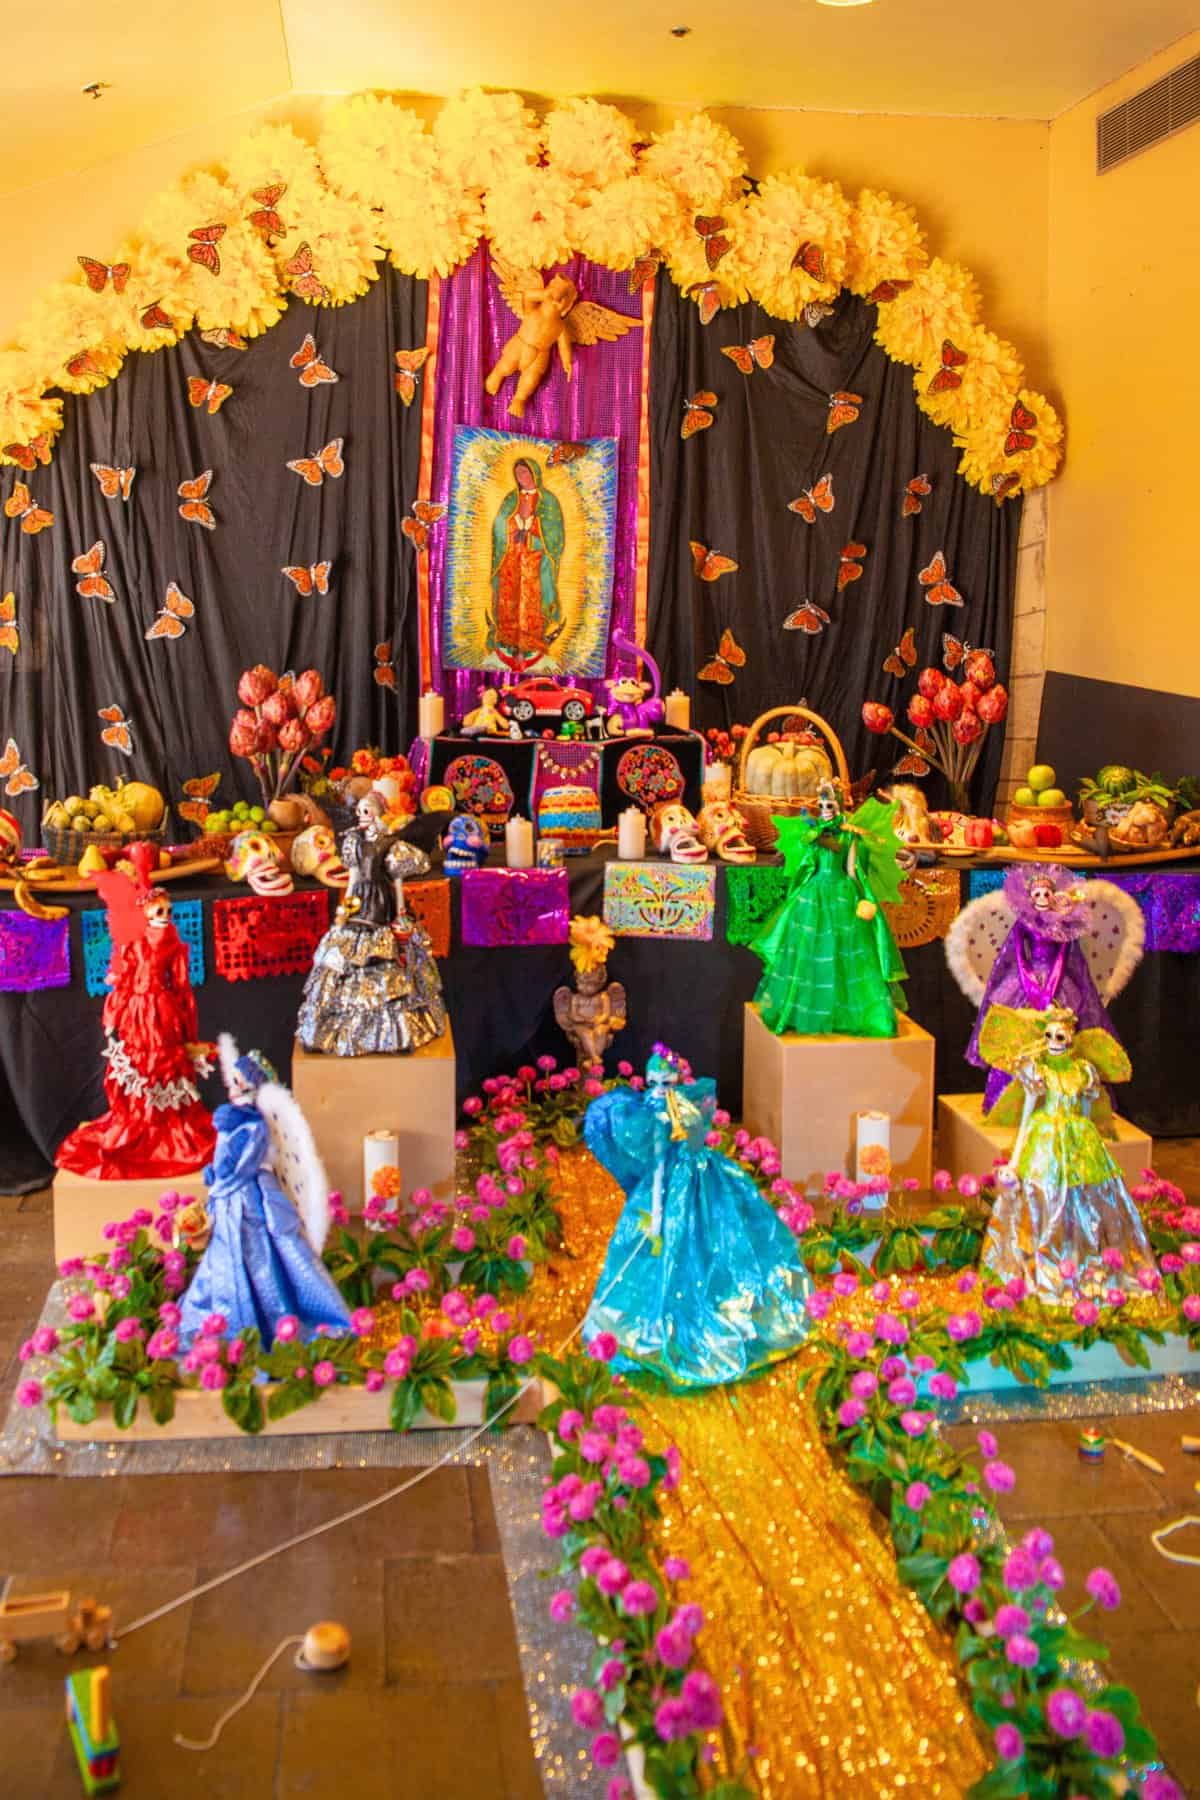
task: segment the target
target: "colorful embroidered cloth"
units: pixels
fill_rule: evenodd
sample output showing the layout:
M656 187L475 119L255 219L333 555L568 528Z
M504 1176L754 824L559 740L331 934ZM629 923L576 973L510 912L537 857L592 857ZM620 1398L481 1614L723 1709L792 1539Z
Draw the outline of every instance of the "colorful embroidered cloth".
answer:
M405 882L404 893L406 904L413 917L423 925L429 936L434 957L447 957L451 944L450 882L447 878Z
M618 936L669 938L688 941L710 941L713 935L716 872L714 866L691 866L661 862L607 863L605 869L603 914L606 925Z
M466 872L462 877L462 937L465 945L488 948L564 944L568 941L570 906L568 879L566 869L540 869L518 870L488 868Z
M1084 879L1099 879L1111 882L1136 899L1144 914L1146 926L1145 951L1200 954L1200 872L1171 873L1157 870L1118 872L1106 869L1082 871ZM1005 871L973 870L969 877L969 897L973 899L1002 885Z
M27 992L70 985L69 917L58 920L38 920L17 909L7 909L0 913L0 992Z
M228 981L261 979L279 975L305 973L310 968L316 948L329 922L329 894L325 889L270 898L251 895L214 901L212 909L213 950L216 972Z
M88 908L80 914L86 992L93 998L105 995L109 989L108 973L112 949L106 911L102 908ZM194 989L206 980L206 965L204 952L202 902L198 899L172 901L171 917L180 937L187 944L189 982Z

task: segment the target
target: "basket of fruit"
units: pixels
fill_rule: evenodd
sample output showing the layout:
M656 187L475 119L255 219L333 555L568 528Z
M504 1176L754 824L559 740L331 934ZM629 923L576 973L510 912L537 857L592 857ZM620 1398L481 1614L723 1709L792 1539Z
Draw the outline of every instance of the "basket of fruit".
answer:
M1056 826L1066 837L1074 822L1074 809L1066 794L1057 784L1056 771L1048 764L1036 764L1027 771L1025 783L1014 792L1008 808L1007 819L1010 829L1013 823Z
M235 838L242 832L256 830L274 838L282 835L279 825L269 817L261 805L239 801L226 808L209 810L202 823L200 836L182 848L182 856L187 860L216 858L225 859Z
M115 849L138 839L162 843L167 835L167 810L163 796L156 788L139 781L131 781L114 788L99 783L91 788L87 797L76 794L46 806L42 819L42 846L53 860L63 866L78 865L88 850Z
M816 812L818 789L836 776L847 799L851 785L843 747L835 731L822 717L801 704L777 707L760 715L741 738L733 779L732 801L744 821L746 835L757 850L774 850L778 835L772 819ZM763 739L763 729L773 718L786 721L784 729Z

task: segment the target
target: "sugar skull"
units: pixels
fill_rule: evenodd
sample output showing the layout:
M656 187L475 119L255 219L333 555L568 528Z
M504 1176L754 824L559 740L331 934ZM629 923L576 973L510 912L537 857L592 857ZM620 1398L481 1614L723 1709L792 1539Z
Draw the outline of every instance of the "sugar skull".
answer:
M746 836L744 821L740 812L724 799L715 799L707 802L702 808L697 819L698 832L701 842L726 862L741 864L753 862L756 853Z
M706 861L708 852L696 834L697 822L687 807L678 801L667 801L655 806L650 815L650 835L655 848L675 862L686 863Z
M230 879L246 882L254 892L264 896L278 896L292 893L294 885L290 871L282 864L280 852L267 835L259 832L243 832L233 840L225 867Z
M331 887L344 887L349 879L348 872L340 857L334 833L329 826L313 825L298 834L292 845L290 858L292 868L296 873L316 879Z
M443 864L447 875L456 875L479 867L487 860L490 844L488 833L481 821L471 815L459 813L453 816L448 823L443 841Z

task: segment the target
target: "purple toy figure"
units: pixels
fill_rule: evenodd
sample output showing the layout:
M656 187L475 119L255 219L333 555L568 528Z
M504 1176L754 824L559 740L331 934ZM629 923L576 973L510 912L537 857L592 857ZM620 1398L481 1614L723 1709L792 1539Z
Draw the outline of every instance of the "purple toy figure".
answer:
M988 1063L979 1048L980 1031L992 1005L1043 1012L1054 1006L1071 1010L1080 1030L1098 1028L1118 1040L1105 1006L1124 988L1140 960L1144 941L1144 917L1136 901L1112 883L1096 880L1081 882L1060 865L1024 864L1009 869L1002 888L980 896L959 912L946 937L947 961L966 997L978 1005L978 1017L965 1055L974 1066L989 1069L984 1104L990 1110L1012 1077L1009 1073Z
M646 650L636 644L618 629L613 632L612 641L615 648L633 656L635 671L639 657L646 665L654 678L652 684L635 675L610 677L605 683L608 699L608 710L605 723L608 735L614 737L653 736L654 729L664 718L664 709L661 697L661 676L658 666Z

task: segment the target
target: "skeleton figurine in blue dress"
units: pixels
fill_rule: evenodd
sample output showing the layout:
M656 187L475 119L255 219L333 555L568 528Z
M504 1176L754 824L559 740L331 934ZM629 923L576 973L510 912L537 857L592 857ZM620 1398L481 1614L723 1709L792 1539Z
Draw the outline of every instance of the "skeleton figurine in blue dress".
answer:
M233 1039L224 1033L219 1042L220 1065L229 1099L212 1117L218 1136L212 1164L205 1170L211 1237L182 1302L181 1340L190 1344L209 1314L223 1314L231 1335L256 1326L266 1348L273 1344L276 1321L287 1314L298 1318L303 1338L311 1338L321 1326L339 1334L349 1329L349 1310L320 1258L329 1223L327 1178L307 1123L291 1092L280 1084L270 1063L256 1051L240 1057Z

